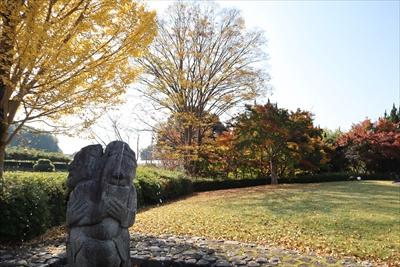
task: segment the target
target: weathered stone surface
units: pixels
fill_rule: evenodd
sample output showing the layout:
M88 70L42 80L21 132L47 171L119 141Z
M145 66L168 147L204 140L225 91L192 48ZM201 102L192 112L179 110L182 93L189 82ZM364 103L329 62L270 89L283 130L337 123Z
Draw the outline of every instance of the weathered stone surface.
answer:
M252 267L257 267L261 265L255 261L251 261L247 263L247 266Z
M87 146L76 154L70 166L67 184L71 192L67 207L67 215L68 237L67 245L68 263L70 267L86 267L97 266L112 267L116 266L123 267L130 267L129 238L128 227L133 226L136 209L136 191L132 184L137 165L134 153L125 142L115 141L106 146L104 153L100 145Z
M187 264L194 264L198 261L197 260L193 258L188 258L190 259L186 259L185 262Z
M208 256L204 256L203 259L207 261L212 263L218 260L217 259L217 258L212 256L206 255Z
M229 261L224 260L220 260L216 262L215 266L218 267L230 267L233 265L228 262Z
M358 262L351 258L334 259L329 257L322 258L308 254L301 254L297 251L274 248L253 244L240 243L234 245L219 241L200 238L183 237L163 235L159 237L139 234L132 234L130 237L131 241L130 248L130 254L132 266L163 267L186 267L205 266L216 267L216 261L219 265L234 266L254 266L258 264L263 267L266 266L307 266L314 267L335 266L355 266L359 267L376 266L388 266L386 265L375 265L368 261ZM8 250L4 250L0 251L0 267L6 266L10 267L23 266L16 263L21 260L26 260L27 266L40 267L66 267L65 254L65 246L60 245L60 240L48 242L23 249L18 251ZM203 257L198 260L192 256L197 254ZM303 262L304 258L310 258L311 262ZM155 249L151 250L150 247L158 247L161 251ZM327 263L330 260L337 262L332 264ZM9 260L3 260L5 254L10 256L5 256ZM52 264L48 264L51 258ZM268 259L268 263L263 261Z
M20 260L16 262L16 265L28 266L28 262L25 260Z
M232 262L235 266L243 266L247 265L247 261L243 260L238 260L240 261Z
M203 259L201 259L195 263L197 264L195 265L202 266L210 266L211 264L211 263Z
M263 264L263 263L267 263L268 261L268 259L261 257L260 257L256 259L256 262Z
M280 263L280 258L278 257L272 257L269 262L273 264L277 264Z
M0 257L0 260L3 260L1 261L11 259L13 258L13 255L11 254L4 254Z
M150 249L149 250L153 252L158 252L162 250L157 246L152 246L148 248Z
M203 238L193 237L186 237L167 235L155 236L135 233L130 235L130 254L132 266L141 267L189 267L204 266L217 267L216 262L222 267L221 265L242 267L247 266L252 266L254 262L260 265L260 267L285 266L300 266L321 267L330 266L334 267L343 266L350 266L365 267L375 266L390 267L386 264L377 265L368 261L361 262L349 257L343 258L323 257L313 256L312 253L302 254L297 251L254 244L240 243L233 245L220 240L208 240ZM47 240L35 245L27 245L16 249L0 250L0 267L9 267L24 266L16 263L23 259L29 264L25 266L39 267L66 267L65 246L61 244L65 241L62 236L57 240ZM194 255L201 255L201 259L196 259ZM51 258L52 264L48 264ZM153 251L149 248L153 247Z

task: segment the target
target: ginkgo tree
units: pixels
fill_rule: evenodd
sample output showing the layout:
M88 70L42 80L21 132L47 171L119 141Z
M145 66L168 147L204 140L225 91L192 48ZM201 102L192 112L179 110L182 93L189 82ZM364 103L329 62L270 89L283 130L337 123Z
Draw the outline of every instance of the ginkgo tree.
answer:
M123 0L0 0L0 117L1 128L0 145L0 173L3 174L4 151L6 146L17 132L28 122L40 120L49 123L65 122L69 115L79 114L82 127L92 123L103 109L119 103L126 87L136 79L139 73L138 68L132 65L132 60L141 56L156 35L157 26L155 20L155 13L147 10L143 4L137 1ZM14 124L12 132L8 129Z

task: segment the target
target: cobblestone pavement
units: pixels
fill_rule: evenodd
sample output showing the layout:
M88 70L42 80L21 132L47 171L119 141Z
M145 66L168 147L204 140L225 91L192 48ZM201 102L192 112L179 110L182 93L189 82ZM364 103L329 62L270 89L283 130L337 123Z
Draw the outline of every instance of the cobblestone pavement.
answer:
M369 262L358 262L351 258L345 258L339 259L331 257L321 257L310 254L306 255L295 251L278 248L273 248L252 244L242 243L234 241L208 240L197 237L180 237L169 235L153 236L138 234L133 234L131 237L131 257L133 266L150 266L154 267L163 266L208 266L219 267L242 266L256 267L267 266L289 266L306 267L343 266L347 267L364 266L376 266ZM65 238L60 239L49 242L22 247L12 250L0 250L0 267L9 266L17 266L50 267L65 266L66 262L65 253Z

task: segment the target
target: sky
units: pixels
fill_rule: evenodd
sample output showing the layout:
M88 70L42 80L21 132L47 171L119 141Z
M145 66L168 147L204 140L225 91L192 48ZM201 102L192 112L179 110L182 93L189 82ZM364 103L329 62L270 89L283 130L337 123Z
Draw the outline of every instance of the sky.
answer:
M271 79L270 84L273 90L266 96L281 107L293 110L299 108L310 111L315 115L315 124L323 128L349 130L352 124L368 118L375 120L383 114L385 110L389 112L394 102L399 107L400 97L400 16L400 1L266 1L238 1L214 1L223 8L235 8L239 9L249 29L260 29L264 31L267 42L266 51L268 58L266 63ZM72 153L95 141L59 136L59 145L65 153ZM136 95L133 86L128 90L127 103L123 109L133 111L140 101L145 101ZM155 9L160 15L173 1L151 0L147 1L149 8ZM139 150L151 144L151 133L140 131ZM136 129L147 128L141 120L133 116L120 119L125 123L136 125ZM138 132L129 131L131 145L136 150ZM266 98L257 100L257 104L265 102ZM149 106L146 102L142 106Z

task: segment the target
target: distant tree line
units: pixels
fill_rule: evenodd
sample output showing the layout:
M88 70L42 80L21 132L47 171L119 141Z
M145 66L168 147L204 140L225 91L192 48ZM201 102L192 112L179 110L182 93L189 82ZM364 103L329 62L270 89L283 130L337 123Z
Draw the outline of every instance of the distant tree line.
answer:
M47 133L43 133L33 127L29 127L25 126L20 130L18 132L13 138L10 143L9 147L19 147L28 148L47 151L48 152L62 152L58 145L58 140L54 135Z
M165 124L160 125L157 138L156 153L161 160L168 166L173 167L179 166L190 155L189 164L184 165L186 171L192 175L219 177L226 177L230 176L238 178L255 177L271 177L272 183L278 183L278 177L284 177L331 172L342 172L371 174L376 173L398 175L400 171L400 115L395 105L389 116L385 115L373 123L369 118L355 125L347 132L324 130L314 125L313 116L310 112L301 110L291 111L283 108L279 108L277 104L269 102L264 105L247 105L244 111L229 122L226 126L222 125L217 116L208 116L213 117L214 125L204 134L202 144L183 147L179 140L183 127L173 115ZM184 150L186 154L180 153Z
M158 17L158 34L149 48L149 52L137 61L143 70L143 74L140 78L141 90L152 102L156 107L168 110L170 115L166 121L157 125L156 130L157 134L155 146L142 151L142 158L151 159L158 159L168 168L183 168L188 174L195 176L247 178L248 177L270 177L273 184L277 182L279 177L303 175L311 175L330 172L346 172L369 173L378 172L399 173L399 110L394 106L391 112L375 122L368 120L355 125L347 132L324 130L314 125L313 114L300 109L293 111L278 107L276 103L269 102L264 105L248 105L267 92L269 76L261 66L265 56L262 52L266 41L261 31L247 29L239 11L234 9L221 9L211 3L202 6L195 2L176 2L170 6L163 15ZM237 116L224 125L220 120L220 116L244 104L246 108Z

